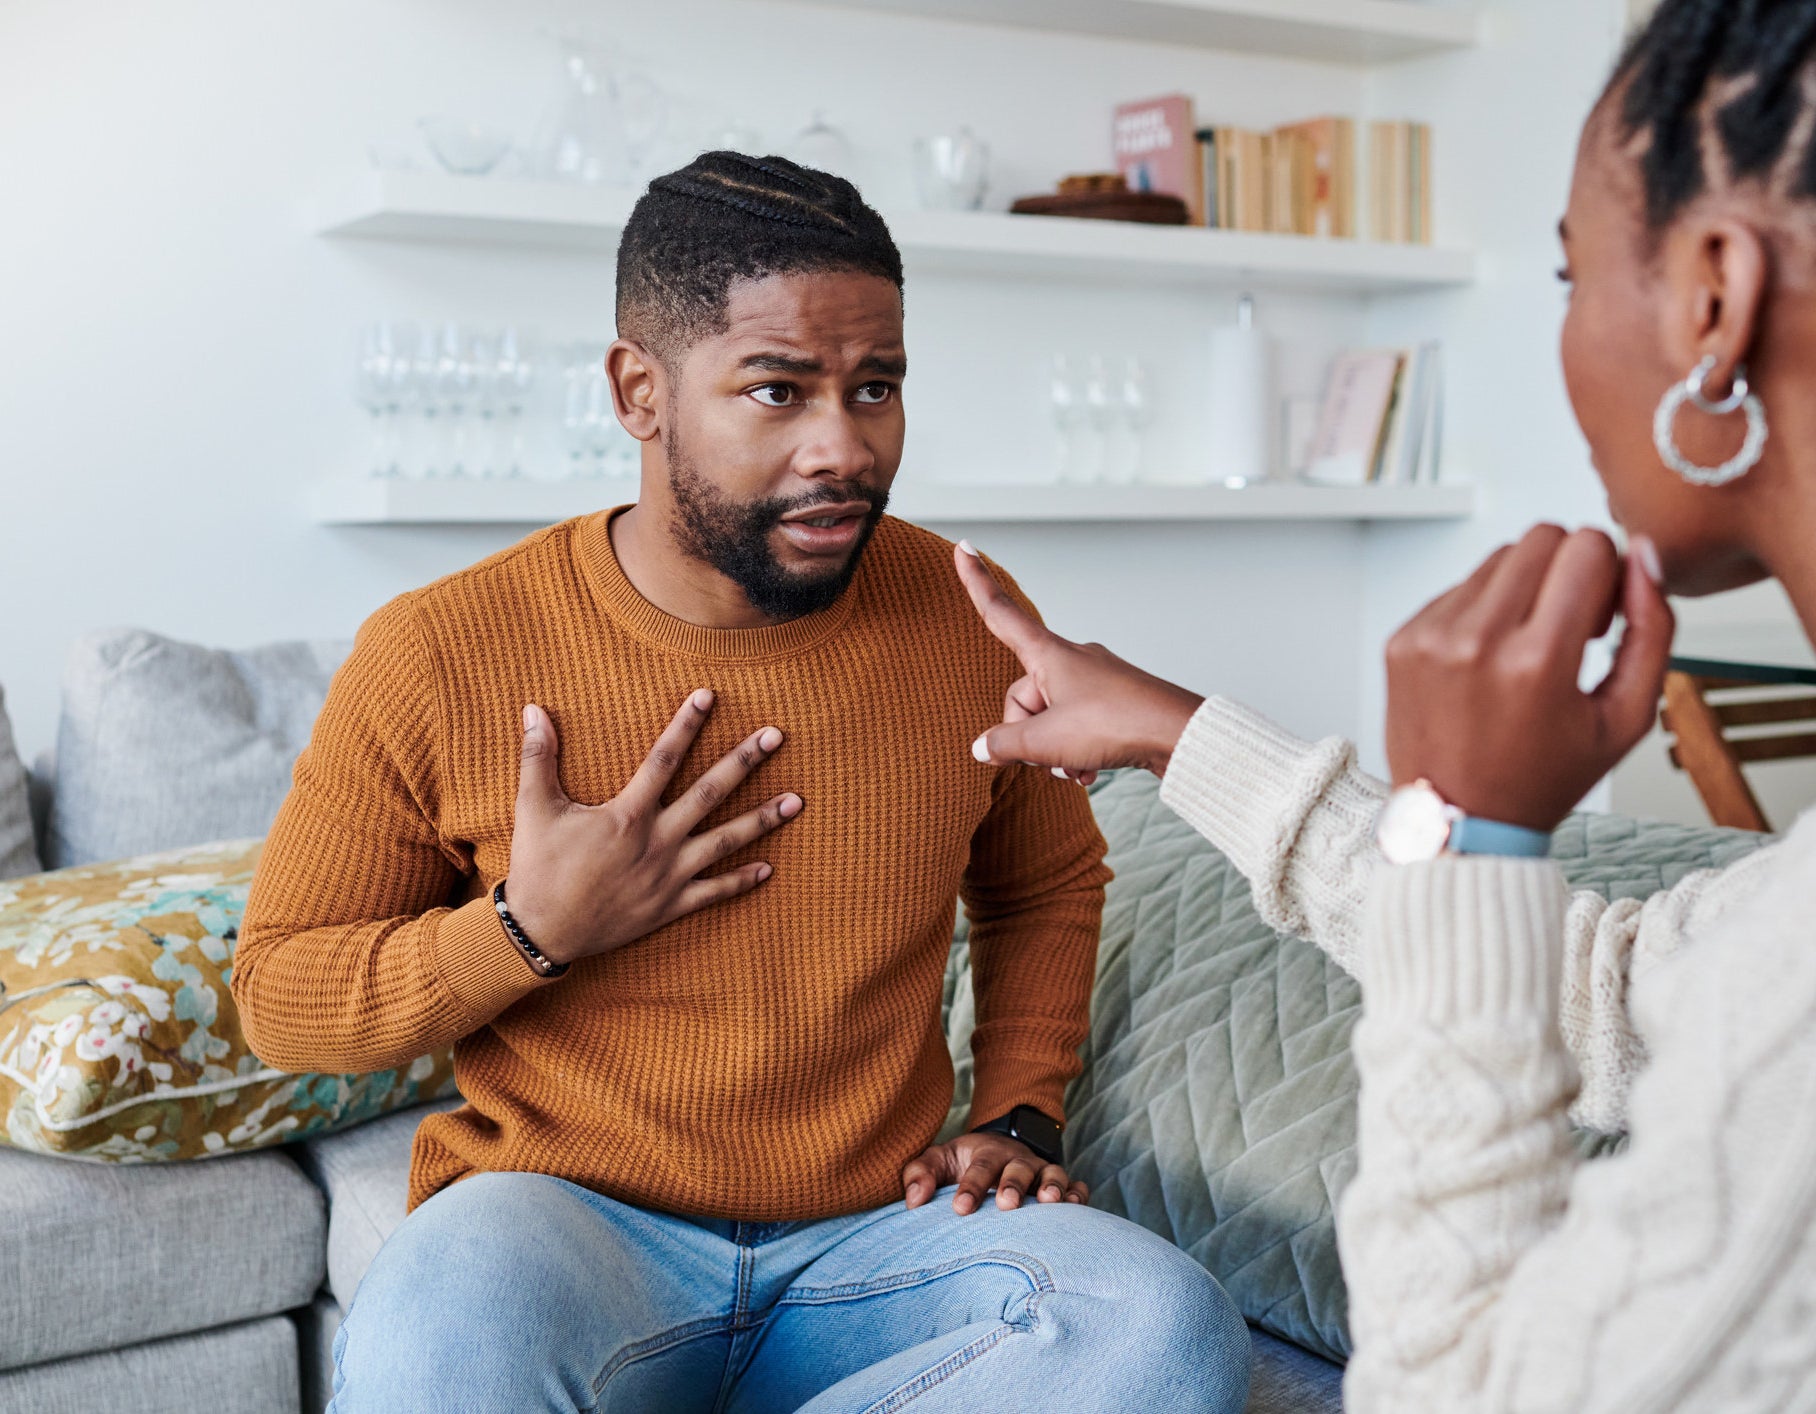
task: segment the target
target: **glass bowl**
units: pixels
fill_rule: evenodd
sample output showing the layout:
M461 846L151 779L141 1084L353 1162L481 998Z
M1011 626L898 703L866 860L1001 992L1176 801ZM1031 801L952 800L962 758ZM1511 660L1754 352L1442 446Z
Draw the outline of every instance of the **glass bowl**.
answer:
M420 120L419 126L433 155L445 170L454 174L479 176L491 172L508 156L512 148L512 135L504 129L486 124L442 117L426 117Z

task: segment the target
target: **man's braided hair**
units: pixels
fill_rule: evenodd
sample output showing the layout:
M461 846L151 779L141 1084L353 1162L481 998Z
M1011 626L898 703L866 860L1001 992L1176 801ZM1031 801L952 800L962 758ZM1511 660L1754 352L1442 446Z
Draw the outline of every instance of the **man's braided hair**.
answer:
M1816 144L1809 139L1816 120L1816 0L1666 0L1630 43L1609 85L1621 140L1637 147L1648 229L1656 235L1707 190L1750 182L1792 201L1816 196Z
M725 330L728 292L734 280L819 271L851 271L876 274L903 288L902 260L885 223L848 180L774 156L754 157L725 150L702 154L685 167L654 179L634 208L619 244L617 272L617 319L620 335L641 342L666 363L700 337Z

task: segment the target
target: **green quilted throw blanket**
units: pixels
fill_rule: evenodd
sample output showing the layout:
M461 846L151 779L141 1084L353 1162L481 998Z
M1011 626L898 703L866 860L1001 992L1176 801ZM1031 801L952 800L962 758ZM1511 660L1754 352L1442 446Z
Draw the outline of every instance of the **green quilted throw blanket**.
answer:
M1126 1216L1181 1246L1217 1277L1250 1321L1281 1338L1340 1362L1349 1352L1345 1291L1335 1245L1333 1206L1355 1169L1356 1078L1348 1046L1361 1003L1357 983L1309 943L1273 931L1256 916L1246 882L1226 859L1159 802L1157 781L1144 773L1124 772L1099 785L1092 796L1117 876L1109 889L1085 1070L1070 1092L1067 1149L1073 1172L1093 1185L1092 1205ZM1723 866L1758 847L1760 836L1587 815L1569 819L1555 838L1554 855L1572 884L1614 897L1644 896L1669 887L1693 869ZM969 1099L968 1039L972 1014L964 930L961 923L948 981L949 1027L959 1081L952 1122L960 1122ZM1617 1147L1619 1141L1583 1132L1578 1143L1591 1155Z

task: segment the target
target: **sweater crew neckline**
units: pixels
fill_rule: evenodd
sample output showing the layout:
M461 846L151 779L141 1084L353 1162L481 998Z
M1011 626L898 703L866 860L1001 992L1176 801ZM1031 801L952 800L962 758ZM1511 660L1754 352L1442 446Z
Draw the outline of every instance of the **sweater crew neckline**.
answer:
M747 629L720 629L694 624L669 614L644 598L624 573L611 542L610 524L632 506L624 505L581 518L574 532L578 557L601 606L610 617L634 635L662 649L708 660L751 660L789 656L817 646L837 632L850 617L859 589L857 577L832 606L797 619ZM875 550L874 537L867 553Z

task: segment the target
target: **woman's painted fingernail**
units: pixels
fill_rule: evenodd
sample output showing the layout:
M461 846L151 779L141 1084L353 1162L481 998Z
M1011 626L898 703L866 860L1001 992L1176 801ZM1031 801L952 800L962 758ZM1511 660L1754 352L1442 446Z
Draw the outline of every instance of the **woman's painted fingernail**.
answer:
M968 539L962 539L959 543L959 549L974 558L981 558L977 550Z
M1630 551L1638 561L1642 570L1656 587L1663 587L1663 574L1662 565L1656 544L1647 536L1634 537L1630 545Z
M992 760L986 732L978 737L973 743L971 748L974 759L981 763L989 764Z
M758 745L764 752L772 752L779 748L783 740L783 734L780 730L773 727L764 729L758 736Z
M1069 780L1070 776L1066 768L1059 766L1055 766L1051 768L1051 773L1056 777L1060 779Z

